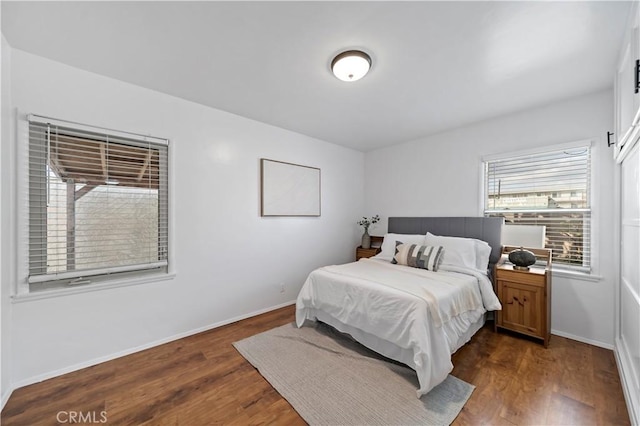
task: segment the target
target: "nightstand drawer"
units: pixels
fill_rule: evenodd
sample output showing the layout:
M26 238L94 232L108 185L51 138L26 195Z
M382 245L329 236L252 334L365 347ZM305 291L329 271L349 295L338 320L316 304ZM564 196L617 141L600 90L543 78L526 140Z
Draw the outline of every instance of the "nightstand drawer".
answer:
M539 274L526 271L520 271L499 269L497 273L497 280L509 281L540 287L545 287L546 283L546 278L543 270L543 274Z
M356 260L358 260L361 258L369 258L374 256L380 252L380 248L375 248L363 249L362 247L358 247L356 251Z

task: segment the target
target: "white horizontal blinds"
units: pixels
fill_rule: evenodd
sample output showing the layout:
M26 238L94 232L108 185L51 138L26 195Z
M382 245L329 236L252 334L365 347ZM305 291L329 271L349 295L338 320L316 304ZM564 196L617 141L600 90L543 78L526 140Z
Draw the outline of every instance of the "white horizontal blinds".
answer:
M39 118L30 121L29 162L29 282L37 282L166 266L168 257L168 147L166 143L151 142L143 137L128 137L83 126L65 125Z
M546 225L546 247L553 249L553 262L582 269L590 269L591 213L590 186L590 146L581 147L513 157L485 162L485 194L484 207L485 215L505 217L506 224L539 225Z

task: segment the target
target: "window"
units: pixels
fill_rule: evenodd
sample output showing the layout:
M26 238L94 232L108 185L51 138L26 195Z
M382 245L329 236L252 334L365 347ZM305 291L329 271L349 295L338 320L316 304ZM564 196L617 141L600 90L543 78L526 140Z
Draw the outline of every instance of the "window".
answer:
M30 115L29 119L28 178L28 278L30 289L35 290L62 285L92 282L113 274L131 274L137 271L166 271L168 262L168 141L159 139L112 131Z
M484 215L504 217L507 224L518 225L546 225L545 246L553 250L553 261L555 265L581 270L585 272L590 271L591 211L590 188L591 151L589 144L585 144L559 150L553 150L527 155L517 155L484 161Z

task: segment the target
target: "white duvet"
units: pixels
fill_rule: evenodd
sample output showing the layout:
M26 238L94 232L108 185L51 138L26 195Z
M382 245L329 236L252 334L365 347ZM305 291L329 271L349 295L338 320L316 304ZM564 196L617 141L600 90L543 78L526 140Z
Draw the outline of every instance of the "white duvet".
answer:
M470 269L452 268L435 272L393 264L385 260L373 259L362 259L358 262L319 268L311 273L300 291L296 306L296 321L299 328L308 320L325 320L335 326L346 325L342 331L358 330L354 337L367 347L368 335L383 343L371 348L404 363L416 370L420 387L417 392L419 398L444 380L452 369L451 355L458 347L459 338L465 334L470 326L480 320L487 310L500 310L501 306L486 275Z

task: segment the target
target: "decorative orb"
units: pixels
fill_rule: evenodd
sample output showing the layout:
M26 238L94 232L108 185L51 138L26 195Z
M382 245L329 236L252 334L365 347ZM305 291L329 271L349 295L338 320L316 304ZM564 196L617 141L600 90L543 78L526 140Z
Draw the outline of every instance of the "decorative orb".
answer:
M530 251L526 250L522 248L511 251L508 256L509 261L515 265L517 269L528 269L529 266L535 264L536 260L535 254Z

